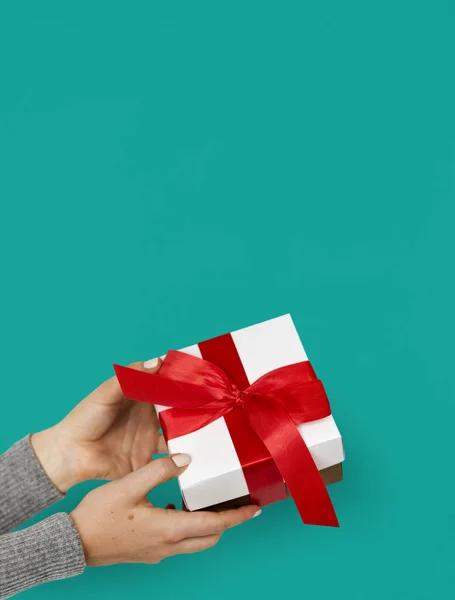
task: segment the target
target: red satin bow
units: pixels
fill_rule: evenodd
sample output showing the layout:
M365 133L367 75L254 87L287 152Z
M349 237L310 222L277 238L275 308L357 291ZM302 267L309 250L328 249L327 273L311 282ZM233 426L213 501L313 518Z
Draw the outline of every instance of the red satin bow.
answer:
M177 351L169 351L157 375L116 365L114 367L124 395L129 399L171 407L159 414L166 440L193 432L224 416L226 420L230 419L235 430L236 424L242 431L242 438L258 436L266 448L278 470L296 504L303 521L308 524L338 526L337 518L325 485L306 445L295 425L328 417L331 413L329 403L321 381L317 379L309 362L305 361L273 370L242 390L228 376L225 371L211 362ZM260 483L256 472L257 488L264 484L264 472ZM254 502L254 492L249 484L250 494Z

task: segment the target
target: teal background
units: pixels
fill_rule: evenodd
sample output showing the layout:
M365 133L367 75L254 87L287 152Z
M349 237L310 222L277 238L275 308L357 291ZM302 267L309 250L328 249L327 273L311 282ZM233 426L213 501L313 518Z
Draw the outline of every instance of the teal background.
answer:
M0 104L1 400L0 451L28 432L50 426L113 371L111 365L146 358L291 311L310 357L327 388L346 447L345 480L330 490L342 525L340 530L302 526L291 501L268 507L260 518L227 533L214 551L170 559L156 566L126 565L87 570L83 576L26 592L29 598L160 598L184 600L215 598L422 599L453 597L455 528L454 459L453 292L455 157L454 10L451 1L200 2L3 1L0 6ZM95 483L78 486L46 514L72 508ZM155 491L153 498L162 504L179 498L175 482Z

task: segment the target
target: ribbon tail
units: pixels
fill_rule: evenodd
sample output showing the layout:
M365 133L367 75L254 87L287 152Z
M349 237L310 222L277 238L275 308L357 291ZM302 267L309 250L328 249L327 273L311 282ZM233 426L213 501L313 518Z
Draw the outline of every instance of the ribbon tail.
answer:
M287 491L279 470L259 436L252 429L244 410L234 409L224 415L225 422L228 429L241 464L252 503L263 506L286 499Z
M245 410L251 426L264 443L277 466L293 498L304 523L308 524L338 527L339 525L331 500L321 476L307 447L290 416L284 409L279 402L270 397L258 397L251 395L245 405Z
M149 373L128 367L114 365L115 372L124 396L128 399L180 409L191 409L204 408L210 411L219 410L226 395L226 391L221 387L217 388L190 382L176 380L156 374Z

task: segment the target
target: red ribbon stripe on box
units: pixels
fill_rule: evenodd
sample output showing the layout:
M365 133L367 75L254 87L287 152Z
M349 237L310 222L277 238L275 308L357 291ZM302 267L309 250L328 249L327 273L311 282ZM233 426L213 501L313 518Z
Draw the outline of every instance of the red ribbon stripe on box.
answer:
M331 415L330 405L322 383L307 360L270 371L250 385L231 335L227 334L198 344L203 359L178 351L168 351L158 375L114 365L123 394L130 399L170 407L160 412L160 419L165 437L169 440L198 430L219 418L224 417L243 470L252 502L262 506L286 498L285 482L305 523L338 527L338 521L325 485L310 453L296 426L302 423L318 420Z

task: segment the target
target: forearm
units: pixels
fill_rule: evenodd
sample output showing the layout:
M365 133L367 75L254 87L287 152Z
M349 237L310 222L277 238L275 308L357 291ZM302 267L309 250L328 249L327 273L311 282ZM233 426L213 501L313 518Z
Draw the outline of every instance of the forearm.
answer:
M14 444L6 453L0 456L0 534L10 531L33 516L61 499L63 495L53 484L39 462L31 445L28 437Z
M85 560L84 553L79 535L70 517L64 513L58 513L26 529L0 536L0 600L2 600L29 588L46 582L69 577L82 573L85 567Z

